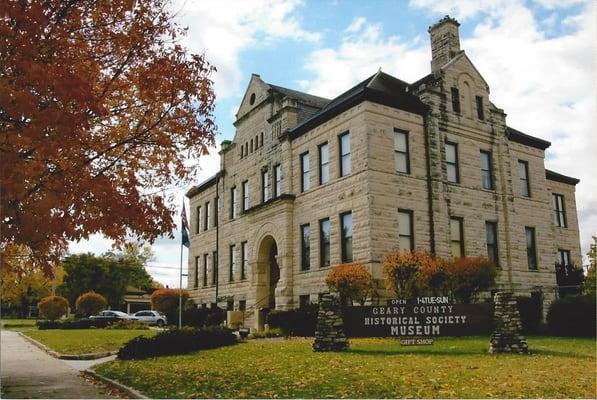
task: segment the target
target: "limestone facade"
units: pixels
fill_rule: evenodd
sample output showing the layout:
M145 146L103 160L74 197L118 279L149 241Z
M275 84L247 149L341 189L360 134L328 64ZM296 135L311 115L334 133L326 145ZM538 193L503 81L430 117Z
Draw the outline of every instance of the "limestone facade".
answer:
M331 101L264 82L258 74L252 76L237 115L235 140L222 142L220 173L188 191L190 205L190 245L188 269L188 288L196 304L217 304L224 308L245 309L248 322L256 325L259 307L294 308L307 301L316 302L319 294L326 291L325 277L330 267L351 257L369 267L375 279L382 280L381 263L386 252L400 245L427 250L443 257L452 257L457 247L467 256L497 255L499 287L522 292L541 288L548 301L555 285L554 264L564 250L572 263L581 264L579 233L574 193L578 180L545 170L544 153L550 143L506 126L506 113L489 101L489 86L460 47L457 22L447 16L429 29L432 46L432 72L411 85L380 71ZM561 195L566 220L558 225L553 194ZM329 227L329 258L322 240L324 227ZM495 245L488 246L488 229L496 232ZM347 224L350 213L352 229L343 234L342 223ZM308 253L302 242L308 226Z

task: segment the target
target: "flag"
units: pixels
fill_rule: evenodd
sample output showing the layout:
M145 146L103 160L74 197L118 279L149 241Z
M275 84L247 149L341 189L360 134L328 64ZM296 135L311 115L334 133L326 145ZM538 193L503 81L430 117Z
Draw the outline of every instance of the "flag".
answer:
M189 229L186 214L184 201L183 203L183 207L181 217L182 221L181 225L182 235L182 245L186 246L188 248L190 247L189 234Z

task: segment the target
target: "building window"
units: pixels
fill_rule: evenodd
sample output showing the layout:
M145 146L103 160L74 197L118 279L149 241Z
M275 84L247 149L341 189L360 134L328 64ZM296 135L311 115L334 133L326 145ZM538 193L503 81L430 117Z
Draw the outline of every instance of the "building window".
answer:
M310 303L310 295L308 294L306 295L300 295L299 298L299 308L303 308L309 305Z
M499 265L498 251L497 230L497 222L486 221L485 225L486 229L486 236L487 256L489 260L493 262L496 266Z
M320 266L325 267L330 265L330 222L329 218L319 220L320 234Z
M270 182L269 173L268 171L264 171L263 173L262 171L262 202L267 202L270 198Z
M481 150L480 153L481 175L482 185L483 189L491 190L493 189L492 174L492 159L491 152Z
M463 219L458 217L451 217L450 220L450 224L451 246L452 256L455 258L461 258L465 256L464 242L463 227Z
M264 142L264 132L262 132L260 133L261 141L260 139L261 143L261 146L263 146Z
M258 134L255 138L255 149L256 151L258 147L259 149L259 137Z
M250 151L252 154L254 147L254 143L252 138L250 141Z
M399 209L398 212L399 243L399 248L401 251L414 250L413 219L413 211L409 210Z
M242 181L242 197L243 195L242 209L243 213L249 209L249 185L248 181L244 181L243 183Z
M227 311L233 311L234 307L234 301L232 300L227 300L227 305L226 307Z
M219 266L218 258L218 254L215 250L212 254L212 263L213 267L212 280L212 285L216 285L218 280L219 272L218 266Z
M483 97L481 96L476 96L476 102L477 112L477 116L479 120L484 120L484 114L483 101Z
M457 113L461 113L460 100L459 91L457 88L453 87L451 89L451 96L452 106L453 112Z
M206 232L209 228L210 214L210 202L206 202L205 205L205 212L204 229Z
M528 268L530 270L538 270L537 260L536 247L535 228L529 227L525 227L526 241Z
M556 226L561 227L567 227L567 224L564 203L564 196L559 194L552 194L552 198L554 214L554 222Z
M399 172L410 174L409 146L408 139L408 132L394 128L394 152L395 170Z
M214 227L218 226L218 221L220 209L220 198L218 197L216 197L214 201L215 202L214 211L214 216L213 225Z
M301 192L305 192L305 191L309 190L310 185L309 162L309 153L307 152L300 155L301 169Z
M301 270L309 270L310 268L310 224L305 224L300 226L301 236Z
M200 260L200 256L195 256L194 278L194 286L192 287L197 288L199 285L199 274Z
M209 268L209 256L208 254L204 254L203 263L203 286L207 286L208 282Z
M447 180L454 183L459 183L458 153L457 144L448 142L446 142L445 146L446 158Z
M353 251L352 247L353 237L352 214L351 211L340 215L341 225L341 255L342 263L347 263L353 261Z
M530 187L528 169L528 162L520 160L519 159L518 164L519 173L521 188L521 192L522 196L526 197L530 197Z
M230 249L230 263L229 276L229 280L230 282L234 281L236 273L236 267L237 269L236 262L236 246L231 244Z
M339 136L340 158L340 177L345 176L351 173L351 162L350 139L350 135L348 132Z
M231 202L230 213L230 218L232 219L236 218L237 214L238 207L237 204L237 191L236 187L232 187L230 191Z
M241 280L243 280L247 278L248 268L248 245L247 241L245 241L241 243Z
M319 184L326 184L329 180L329 147L327 142L319 146Z
M281 194L281 186L282 172L281 165L277 164L274 168L274 178L275 182L274 189L274 197L279 197Z
M563 266L567 266L570 265L570 251L568 250L564 250L560 249L558 250L559 264Z
M245 311L246 309L246 300L240 300L239 303L239 310L241 311Z
M197 234L200 233L201 229L201 206L197 206L196 209L196 232Z

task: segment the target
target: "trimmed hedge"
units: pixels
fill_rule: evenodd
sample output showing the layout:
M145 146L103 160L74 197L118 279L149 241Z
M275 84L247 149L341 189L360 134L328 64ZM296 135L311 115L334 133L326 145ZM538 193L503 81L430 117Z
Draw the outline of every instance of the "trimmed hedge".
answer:
M190 326L198 328L205 326L211 326L220 325L225 320L226 312L220 308L198 308L194 307L183 310L182 320L184 326ZM178 315L174 321L168 321L171 323L178 323Z
M185 354L199 350L210 349L235 344L237 339L230 329L222 327L211 327L200 329L183 327L182 329L171 329L160 333L152 337L139 336L126 343L118 352L117 357L122 360L140 359L144 359L152 357L168 355Z
M57 329L79 329L100 328L104 328L109 325L109 321L100 319L94 320L88 319L83 319L75 320L53 321L38 321L36 324L39 330Z
M550 306L547 316L548 327L551 334L561 336L571 336L592 337L596 337L596 300L594 295L581 295L579 296L569 296L554 301Z
M539 333L541 327L542 317L542 302L540 298L534 298L526 296L520 296L516 298L524 334L534 334Z
M279 328L287 336L314 336L315 332L315 328L317 321L317 316L319 308L317 304L311 304L300 308L286 311L273 310L266 316L266 322L270 328Z
M105 329L124 330L148 330L149 326L142 322L134 320L120 320L122 321L117 321L110 324Z

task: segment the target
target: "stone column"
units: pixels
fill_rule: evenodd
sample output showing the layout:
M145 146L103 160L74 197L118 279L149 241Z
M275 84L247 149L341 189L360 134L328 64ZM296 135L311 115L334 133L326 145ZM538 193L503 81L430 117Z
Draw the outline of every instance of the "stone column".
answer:
M291 258L286 256L277 256L276 258L280 272L280 278L275 289L276 303L276 309L281 310L288 310L293 308L293 274L291 262Z
M329 293L322 295L319 304L319 308L315 334L315 339L312 347L313 351L343 351L349 349L349 343L343 329L343 321L340 314L340 303L337 297Z
M494 330L490 338L489 353L515 353L524 354L528 353L528 346L526 338L521 334L522 330L522 326L516 300L512 292L497 292L494 297Z

